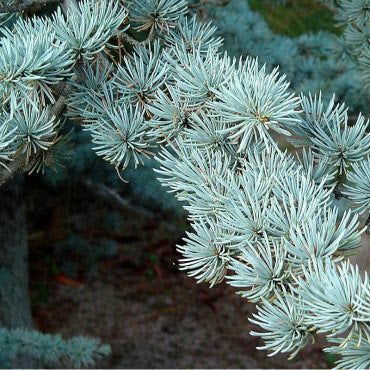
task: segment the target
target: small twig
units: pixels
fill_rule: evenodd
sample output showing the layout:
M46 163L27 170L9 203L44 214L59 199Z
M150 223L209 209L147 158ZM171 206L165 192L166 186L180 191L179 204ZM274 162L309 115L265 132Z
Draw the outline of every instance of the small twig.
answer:
M119 64L118 63L114 57L110 52L108 48L106 47L105 46L104 51L109 57L117 68L118 68Z
M68 96L73 92L74 88L72 85L67 82L63 81L59 87L62 87L62 90L58 99L51 109L50 114L55 116L57 118L62 111L65 106L65 102ZM83 73L81 65L77 62L75 65L75 68L80 75L79 77L76 73L73 77L72 75L71 81L78 82L78 83L82 82L83 78ZM55 91L53 88L53 92L55 93ZM61 90L59 89L57 88L57 90ZM57 86L60 84L56 85Z
M122 65L123 58L122 53L122 49L121 51L122 46L124 49L124 45L123 47L120 36L117 31L117 36L118 48L119 60L119 64ZM125 48L124 51L126 52Z
M5 164L1 164L0 169L0 186L2 186L6 181L10 180L15 173L23 173L27 172L31 170L35 163L36 157L34 156L29 157L28 152L19 152L19 150L9 163Z
M96 183L88 179L83 181L83 185L85 185L88 190L105 200L108 204L117 209L117 208L122 209L131 214L132 213L139 215L147 219L154 220L159 220L159 216L157 214L137 205L134 205L127 200L123 198L114 190L103 184ZM175 225L164 220L160 220L160 224L162 225L169 231L180 237L184 234L184 229Z
M138 41L126 33L122 33L121 35L122 37L125 41L133 46L144 46L146 45L153 40L153 35L151 31L148 36L145 40L139 41Z

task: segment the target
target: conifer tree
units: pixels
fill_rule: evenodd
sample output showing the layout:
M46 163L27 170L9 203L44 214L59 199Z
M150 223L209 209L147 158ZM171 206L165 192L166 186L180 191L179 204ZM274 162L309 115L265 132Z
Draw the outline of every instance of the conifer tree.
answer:
M370 291L368 277L348 261L347 256L361 246L361 235L367 227L359 227L359 215L366 220L370 210L370 140L367 131L368 121L360 113L352 126L348 121L348 108L332 99L324 103L320 94L297 95L289 89L289 83L277 68L269 70L255 59L248 57L235 59L219 51L223 40L215 36L216 28L189 15L186 0L83 0L78 3L67 1L49 18L14 19L14 14L40 1L10 1L0 9L6 15L1 19L14 24L1 28L0 51L0 136L1 182L6 182L14 173L41 171L55 156L62 141L61 118L65 115L79 122L90 135L96 154L112 164L121 178L130 161L139 167L155 146L161 148L157 155L159 180L175 194L188 213L193 229L178 248L183 256L179 265L199 282L206 281L212 286L226 279L244 297L257 304L258 312L249 319L262 329L251 333L262 338L271 355L282 352L294 357L318 332L326 334L329 346L324 350L340 354L337 367L366 368L370 366ZM23 351L46 362L68 361L76 366L90 364L94 357L108 352L108 348L91 339L79 338L63 341L60 337L3 327L0 338L0 351L4 360ZM286 136L299 149L295 156L280 149L276 134ZM340 216L335 201L346 198L353 208ZM359 11L367 19L368 7Z

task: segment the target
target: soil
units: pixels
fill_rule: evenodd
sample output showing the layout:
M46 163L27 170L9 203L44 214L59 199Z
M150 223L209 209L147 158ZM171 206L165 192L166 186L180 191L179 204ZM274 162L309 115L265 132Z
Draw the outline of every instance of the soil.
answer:
M97 368L281 368L315 369L330 367L325 356L321 351L324 344L321 339L303 350L290 362L285 355L268 357L268 352L255 349L264 343L258 338L248 333L258 328L247 320L257 308L236 294L235 290L223 282L210 290L207 284L198 284L177 267L180 255L176 252L176 244L180 242L179 236L168 231L160 220L154 221L122 211L123 227L112 237L119 242L119 251L113 256L100 259L95 274L88 279L74 278L52 274L45 258L37 258L47 246L45 232L35 233L31 248L33 314L36 327L43 332L60 333L66 338L77 335L96 337L112 346L112 354L96 364ZM72 212L68 217L78 231L94 224L91 218L101 206L94 204L90 210ZM40 282L44 283L44 289L40 288Z

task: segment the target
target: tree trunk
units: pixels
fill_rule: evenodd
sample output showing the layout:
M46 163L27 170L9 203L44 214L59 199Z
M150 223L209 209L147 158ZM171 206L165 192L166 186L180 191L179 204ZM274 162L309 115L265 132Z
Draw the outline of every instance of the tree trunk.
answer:
M27 235L26 213L25 202L23 196L23 175L15 175L12 179L8 181L0 187L0 325L9 329L19 327L31 328L32 324L28 283L28 258ZM21 355L9 364L11 368L24 367L28 368L32 366L30 359L23 355Z

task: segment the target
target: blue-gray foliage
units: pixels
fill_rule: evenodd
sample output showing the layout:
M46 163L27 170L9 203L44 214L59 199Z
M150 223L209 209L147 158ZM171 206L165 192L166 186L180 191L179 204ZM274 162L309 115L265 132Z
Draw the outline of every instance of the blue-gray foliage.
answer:
M28 355L36 359L42 364L47 364L55 366L62 366L69 367L73 366L77 368L84 367L91 367L95 362L98 359L109 354L111 350L109 345L102 345L99 340L80 336L65 341L60 335L43 334L34 330L20 329L22 328L8 330L0 327L0 366L7 368L9 359L18 355Z
M294 40L273 36L257 14L251 12L245 2L236 1L219 23L221 29L226 30L224 44L230 46L230 54L220 52L221 42L213 26L200 24L196 18L186 19L187 8L184 0L141 0L123 1L127 10L110 1L85 0L64 15L59 11L51 21L22 21L14 34L9 31L0 41L6 52L6 67L18 66L17 53L8 49L13 36L20 38L19 53L27 52L38 74L22 64L0 81L3 105L0 122L0 155L5 171L13 170L13 162L24 157L17 170L54 146L46 139L54 135L58 122L47 118L55 107L52 92L53 85L62 79L71 83L73 90L67 99L68 115L81 123L83 129L90 133L94 151L120 171L130 164L137 166L155 151L158 179L181 201L189 216L193 229L178 247L183 256L179 266L200 281L207 281L212 286L224 280L240 290L241 295L258 304L258 311L251 320L262 328L250 334L262 337L271 355L287 351L292 359L320 331L335 345L325 350L343 355L337 367L368 367L370 300L368 277L347 261L348 255L361 246L361 236L365 229L359 220L359 211L366 220L369 214L370 137L366 131L369 122L360 114L353 126L349 125L346 105L337 104L333 91L339 88L340 100L347 97L353 111L363 106L362 87L354 62L340 62L330 54L329 35L311 35ZM292 155L280 149L277 134L290 137L294 147L303 148L302 154ZM335 199L347 199L358 212L347 211L340 215ZM95 24L104 15L102 29L81 28L89 35L81 34L76 22ZM43 39L42 54L34 45L40 40L39 29L51 31ZM245 54L259 55L271 66L264 66ZM313 50L311 59L303 56L307 44ZM50 74L60 62L62 71L54 77ZM277 63L288 76L278 74ZM317 92L320 88L325 91L325 99ZM249 47L240 53L239 45ZM263 37L269 42L261 47ZM293 84L293 90L289 90L289 79ZM59 48L67 51L58 55Z

